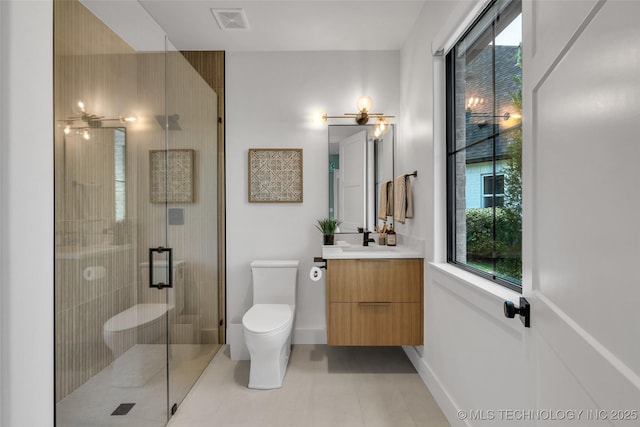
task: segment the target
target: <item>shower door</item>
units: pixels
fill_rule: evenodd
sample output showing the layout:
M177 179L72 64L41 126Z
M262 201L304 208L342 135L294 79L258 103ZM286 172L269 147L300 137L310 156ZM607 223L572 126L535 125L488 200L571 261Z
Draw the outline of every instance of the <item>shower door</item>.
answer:
M108 28L79 1L54 1L55 191L55 423L57 427L133 425L147 427L164 426L218 349L217 193L216 95L166 39L158 42L164 49L139 53Z
M178 50L167 40L165 59L165 114L163 123L166 142L164 157L167 162L159 167L164 170L156 176L166 180L164 207L165 215L163 228L166 238L166 247L172 248L173 262L179 274L174 274L174 288L165 290L171 309L168 318L168 410L171 416L218 349L218 277L217 260L218 256L217 213L218 200L217 189L217 95Z

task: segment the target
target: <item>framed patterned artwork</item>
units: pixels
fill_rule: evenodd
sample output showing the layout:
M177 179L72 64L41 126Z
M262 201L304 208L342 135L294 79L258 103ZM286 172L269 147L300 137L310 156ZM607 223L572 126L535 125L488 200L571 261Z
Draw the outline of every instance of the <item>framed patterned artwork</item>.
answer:
M194 203L194 149L171 149L169 150L150 150L150 201L153 203Z
M249 149L248 158L248 192L249 202L303 202L303 149Z

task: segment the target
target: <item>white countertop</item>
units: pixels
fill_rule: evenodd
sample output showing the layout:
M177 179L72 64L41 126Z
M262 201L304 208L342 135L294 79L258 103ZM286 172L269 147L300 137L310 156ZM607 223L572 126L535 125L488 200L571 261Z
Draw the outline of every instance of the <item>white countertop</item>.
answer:
M418 248L404 245L402 246L388 246L371 243L367 246L357 245L339 241L334 245L323 245L322 250L322 257L325 259L385 259L420 258L424 258L424 251Z

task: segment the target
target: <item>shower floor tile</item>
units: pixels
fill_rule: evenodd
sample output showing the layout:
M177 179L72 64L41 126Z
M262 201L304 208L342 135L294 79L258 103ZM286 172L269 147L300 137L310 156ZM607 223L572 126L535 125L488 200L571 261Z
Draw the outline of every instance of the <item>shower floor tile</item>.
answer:
M161 369L142 386L128 388L112 386L113 365L110 365L66 397L56 405L56 427L114 427L121 426L154 427L165 426L167 417L166 398L166 369ZM219 348L219 345L172 345L170 371L171 388L173 397L171 404L186 393ZM111 415L122 403L136 403L126 415ZM146 346L157 347L153 345L137 345L129 351L144 353Z

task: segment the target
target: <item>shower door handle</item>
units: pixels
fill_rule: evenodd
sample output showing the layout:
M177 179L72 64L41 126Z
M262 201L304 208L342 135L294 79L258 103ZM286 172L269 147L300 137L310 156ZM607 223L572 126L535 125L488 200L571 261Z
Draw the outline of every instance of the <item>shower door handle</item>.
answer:
M172 252L172 248L167 248L160 246L156 248L149 248L149 287L158 289L171 288L173 287L173 271ZM168 266L168 274L167 278L169 283L154 283L154 279L153 275L154 271L154 261L153 256L154 252L162 254L163 253L168 252L167 262Z

